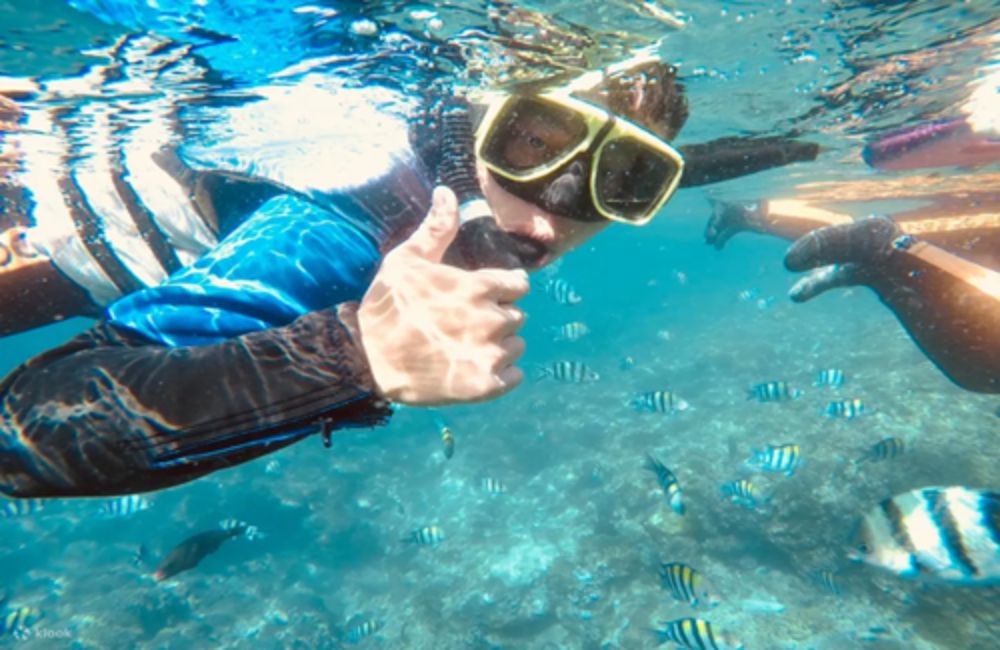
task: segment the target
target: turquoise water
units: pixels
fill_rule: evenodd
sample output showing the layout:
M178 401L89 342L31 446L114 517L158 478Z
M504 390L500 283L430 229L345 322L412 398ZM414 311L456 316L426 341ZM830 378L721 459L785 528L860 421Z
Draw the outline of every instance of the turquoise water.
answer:
M944 114L961 98L972 71L996 56L981 44L962 47L1000 8L1000 3L756 3L678 2L673 6L687 26L678 32L629 9L638 3L560 3L576 23L602 33L662 34L688 80L692 116L682 142L750 132L778 133L794 126L828 146L820 161L703 189L684 190L647 229L611 228L567 258L552 275L538 274L522 306L527 313L525 369L562 360L582 361L602 374L599 382L577 385L533 380L497 402L438 410L402 409L385 429L342 432L327 450L315 438L249 464L148 496L149 508L125 518L100 517L100 501L56 501L34 515L0 521L0 571L10 607L33 606L43 614L26 638L2 641L23 648L644 648L656 645L651 629L670 619L700 615L755 649L990 649L1000 647L998 591L903 580L845 559L848 537L860 515L885 497L929 484L998 488L997 398L964 392L947 381L910 341L890 312L866 289L835 290L803 306L784 297L795 277L781 267L786 242L740 234L720 253L702 243L709 196L734 199L778 195L798 181L873 176L857 156L865 132ZM72 76L87 66L76 51L125 32L51 3L0 2L3 74ZM749 475L742 464L754 446L798 442L805 461L794 477L753 475L771 502L761 510L742 509L719 498L720 484ZM161 584L149 577L156 564L176 543L229 517L256 525L265 537L232 540L193 570ZM710 611L677 601L661 588L656 566L669 560L689 563L705 575L722 602ZM65 339L87 322L70 322L4 340L0 358L5 369ZM880 60L950 43L957 47L912 75L864 76ZM687 515L672 514L643 462L649 451L674 471L684 490ZM671 389L692 407L674 415L636 413L625 404L635 393ZM785 379L806 392L798 401L774 404L746 401L748 385ZM890 434L904 438L910 449L901 459L856 468L851 461ZM819 414L831 399L861 397L872 413L848 422ZM441 8L448 29L459 35L462 21L486 24L484 2ZM541 290L546 276L566 279L584 298L579 306L558 305ZM439 525L446 539L435 547L401 543L415 528ZM836 106L821 102L822 91L852 80L864 91ZM849 381L838 390L811 386L817 369L844 368ZM577 342L553 341L551 327L582 321L591 332ZM441 453L440 419L455 433L455 457ZM378 631L355 641L350 632L365 620L379 621ZM372 16L403 16L391 3L370 3ZM830 593L816 576L835 570L841 594ZM502 480L507 492L489 495L480 486L484 477ZM137 565L132 558L141 544L152 559Z

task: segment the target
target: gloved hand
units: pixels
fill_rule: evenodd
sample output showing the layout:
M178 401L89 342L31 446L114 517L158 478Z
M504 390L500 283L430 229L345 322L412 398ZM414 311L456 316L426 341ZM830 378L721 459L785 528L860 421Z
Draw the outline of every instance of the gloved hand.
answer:
M459 217L456 195L444 186L434 190L432 210L415 233L386 256L358 310L360 338L379 392L390 401L412 405L441 405L490 399L508 392L523 381L523 372L512 365L524 352L525 341L516 335L525 321L524 313L512 303L529 292L528 274L521 270L484 269L469 271L442 264L442 257L458 231Z
M795 283L788 294L794 302L804 302L832 288L845 286L868 285L885 271L885 266L893 252L911 241L911 237L903 236L897 223L885 217L871 217L850 223L826 227L815 230L797 240L787 252L784 262L787 269L794 272L813 270Z
M732 236L740 232L747 231L761 232L759 225L763 215L763 204L759 202L743 203L731 202L709 199L712 207L712 214L706 226L705 233L706 243L714 246L717 250L721 250Z

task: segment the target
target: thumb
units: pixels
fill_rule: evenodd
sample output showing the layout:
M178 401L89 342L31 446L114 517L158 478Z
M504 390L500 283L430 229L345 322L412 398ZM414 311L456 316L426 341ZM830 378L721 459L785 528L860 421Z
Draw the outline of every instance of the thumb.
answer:
M434 189L432 197L432 205L427 216L414 233L400 247L413 254L433 262L441 262L445 252L454 239L459 227L459 216L456 196L452 190L443 186L439 186Z

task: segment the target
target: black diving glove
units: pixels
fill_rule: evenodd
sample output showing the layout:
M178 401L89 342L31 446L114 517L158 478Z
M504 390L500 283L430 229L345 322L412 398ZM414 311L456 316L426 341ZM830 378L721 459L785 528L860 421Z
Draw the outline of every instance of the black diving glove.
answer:
M894 251L907 245L913 238L902 234L898 224L885 217L872 217L847 224L834 225L815 230L797 240L786 254L784 262L787 269L794 272L812 271L795 283L788 293L793 302L804 302L832 288L848 286L867 285L881 273Z
M708 244L713 246L720 251L734 235L746 231L760 231L759 225L762 219L763 205L759 202L751 202L745 203L721 201L713 199L709 199L712 209L712 214L706 226L705 233L705 239Z

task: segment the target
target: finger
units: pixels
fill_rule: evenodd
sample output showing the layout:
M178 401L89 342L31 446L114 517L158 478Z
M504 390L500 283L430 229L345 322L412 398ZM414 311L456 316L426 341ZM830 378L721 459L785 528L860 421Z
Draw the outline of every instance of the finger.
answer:
M498 330L499 335L504 338L515 334L520 331L524 324L526 319L526 314L519 308L513 305L507 304L502 304L497 306L498 311L502 314L503 320Z
M495 375L496 386L487 399L495 398L508 393L522 383L524 379L524 374L522 370L514 366L508 366Z
M453 191L446 187L439 186L434 189L431 208L427 216L414 233L397 248L433 262L441 262L445 252L454 239L459 227L459 217L457 200Z
M794 302L800 303L805 302L830 289L839 287L852 286L862 283L863 279L862 266L855 264L847 264L843 265L831 265L814 270L797 281L789 291L789 297Z
M480 279L482 294L486 299L499 303L511 303L525 296L530 291L530 284L527 273L523 270L480 269L475 272L476 276Z
M502 340L498 345L499 351L499 355L492 366L493 373L497 373L505 367L513 365L524 353L526 349L526 342L522 337L516 336L509 336Z

